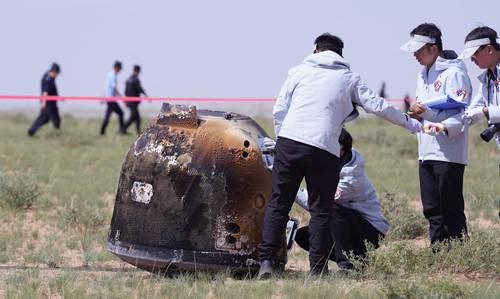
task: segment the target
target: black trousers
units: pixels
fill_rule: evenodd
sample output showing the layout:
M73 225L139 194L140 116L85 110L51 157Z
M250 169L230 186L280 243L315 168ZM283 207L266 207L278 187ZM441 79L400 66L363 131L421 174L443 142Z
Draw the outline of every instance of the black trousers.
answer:
M109 122L110 117L113 112L117 114L119 119L119 131L123 132L124 125L123 116L123 112L118 103L114 102L107 102L107 108L105 114L105 115L101 128L101 134L104 135Z
M58 109L56 102L47 102L45 108L41 109L40 113L28 131L28 136L33 136L39 128L47 123L51 120L53 124L54 128L59 129L61 121L59 114Z
M348 269L354 268L347 256L351 253L361 258L365 257L367 250L365 245L365 241L372 243L377 249L379 246L379 240L385 236L360 215L360 213L352 209L344 207L336 203L333 203L329 226L330 228L330 252L329 259L336 262L339 268ZM309 226L304 226L296 232L295 240L300 247L309 251Z
M126 131L131 124L135 122L137 133L138 134L140 134L141 120L140 114L138 108L140 102L126 102L126 106L130 109L131 114L129 119L125 122L124 127L124 131Z
M324 150L288 139L279 137L277 141L272 177L272 195L265 213L262 240L258 247L260 261L267 260L275 261L277 251L282 244L289 212L294 202L295 197L302 180L305 176L309 196L308 202L311 219L309 225L309 237L310 251L309 258L311 271L318 271L327 270L327 258L330 250L329 223L331 207L330 203L334 196L339 178L339 158Z
M429 232L431 243L442 241L454 238L461 238L467 233L466 218L464 212L463 181L463 177L465 165L456 163L437 161L420 161L419 164L420 189L424 215L429 223Z

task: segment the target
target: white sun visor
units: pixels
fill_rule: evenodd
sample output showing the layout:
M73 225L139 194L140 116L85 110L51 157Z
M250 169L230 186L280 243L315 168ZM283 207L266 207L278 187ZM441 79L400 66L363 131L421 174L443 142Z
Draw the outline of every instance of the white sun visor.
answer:
M418 35L413 35L410 40L400 47L400 49L406 52L414 53L415 52L422 48L422 47L428 43L432 44L436 43L436 39L428 36Z
M473 40L465 42L465 48L463 52L459 55L458 59L466 59L472 56L481 46L490 44L491 43L489 38L482 38L480 39Z

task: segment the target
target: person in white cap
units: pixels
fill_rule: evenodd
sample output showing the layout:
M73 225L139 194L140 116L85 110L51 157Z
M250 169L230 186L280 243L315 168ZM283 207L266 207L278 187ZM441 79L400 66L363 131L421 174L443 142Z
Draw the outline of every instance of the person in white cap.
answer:
M341 39L328 33L316 37L314 53L310 55L299 65L290 70L278 96L273 111L274 125L277 138L275 158L272 175L272 195L267 207L264 219L262 242L258 246L260 262L259 278L268 278L275 269L276 251L280 248L288 216L301 182L305 176L309 195L308 201L311 218L309 225L310 239L310 248L309 259L311 274L318 275L328 271L327 260L330 248L329 234L330 201L335 192L339 179L340 147L338 140L343 123L355 112L355 105L361 106L368 112L384 118L413 132L419 132L422 128L421 123L407 116L369 89L359 76L351 71L349 64L342 56L343 43Z
M464 168L467 163L467 132L456 132L449 135L431 135L423 133L418 133L418 150L420 189L424 215L429 223L429 236L432 244L455 238L462 238L467 231L466 218L464 212L463 181ZM452 51L443 51L440 28L433 24L425 23L418 26L410 32L411 39L400 48L404 51L413 53L418 62L425 67L417 76L416 102L410 107L411 116L422 120L425 128L430 123L443 121L458 114L460 110L437 110L430 109L421 103L439 96L448 95L469 105L472 88L464 63L460 60L456 59L457 55Z
M500 46L497 40L498 36L496 31L489 27L483 26L474 29L465 37L465 48L459 57L463 59L470 58L480 68L485 70L478 78L480 82L479 88L477 93L468 109L464 114L463 118L452 118L438 124L430 124L439 131L444 130L450 134L463 130L464 126L466 127L476 123L482 119L488 120L489 128L482 133L483 139L488 138L495 136L497 144L500 150L500 136L498 128L495 124L500 124Z

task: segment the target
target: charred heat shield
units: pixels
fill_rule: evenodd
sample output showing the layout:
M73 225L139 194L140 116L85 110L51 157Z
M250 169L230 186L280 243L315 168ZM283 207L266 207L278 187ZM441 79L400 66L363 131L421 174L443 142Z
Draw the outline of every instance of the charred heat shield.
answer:
M264 213L271 194L271 171L267 168L272 162L272 157L264 152L261 145L266 133L255 121L246 116L232 113L203 110L197 111L195 106L175 105L164 104L161 113L148 126L131 147L122 166L108 241L108 250L129 263L146 270L156 272L172 270L217 270L222 269L255 271L258 267L256 248L261 240ZM286 264L286 245L284 236L283 245L278 254L279 263Z

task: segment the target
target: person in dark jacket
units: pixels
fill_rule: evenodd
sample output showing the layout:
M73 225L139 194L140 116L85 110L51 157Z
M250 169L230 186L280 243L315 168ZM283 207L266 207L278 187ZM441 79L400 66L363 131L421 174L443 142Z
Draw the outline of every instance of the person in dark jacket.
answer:
M139 79L139 75L141 71L141 67L138 65L133 66L133 72L131 76L127 79L126 83L125 94L126 97L140 97L142 93L146 97L148 96L142 87ZM139 100L135 101L125 101L126 106L130 109L131 114L129 119L125 122L124 126L124 130L125 134L129 126L133 123L135 123L136 127L137 134L140 134L141 121L140 114L138 108L140 102Z
M51 120L53 124L54 128L59 129L61 121L59 114L56 100L51 100L41 99L41 110L39 115L30 128L29 127L28 134L29 136L33 136L39 128L47 123ZM57 88L55 82L56 77L60 74L60 67L57 63L53 63L48 71L42 76L41 85L41 92L42 96L57 96L58 94Z

